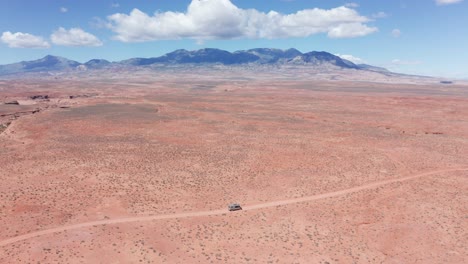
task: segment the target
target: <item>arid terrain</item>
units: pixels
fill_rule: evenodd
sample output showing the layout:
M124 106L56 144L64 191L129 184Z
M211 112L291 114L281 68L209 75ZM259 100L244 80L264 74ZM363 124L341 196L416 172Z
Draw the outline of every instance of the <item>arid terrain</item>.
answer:
M117 78L49 78L0 81L0 263L365 263L468 263L468 86L460 84L375 82L279 79L271 78L218 78L207 76L183 75L172 77L166 76L121 76ZM226 205L233 202L241 203L243 211L228 212Z

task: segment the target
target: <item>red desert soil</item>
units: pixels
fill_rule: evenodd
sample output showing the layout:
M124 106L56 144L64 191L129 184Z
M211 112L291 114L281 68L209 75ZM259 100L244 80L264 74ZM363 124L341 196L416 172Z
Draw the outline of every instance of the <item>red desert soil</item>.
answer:
M307 81L211 80L201 78L185 82L180 79L97 81L89 80L29 80L0 82L0 101L29 102L23 105L0 105L0 244L0 263L466 263L468 259L468 206L468 86L456 86ZM245 210L228 213L227 204L239 202ZM48 95L48 100L30 101L32 95Z

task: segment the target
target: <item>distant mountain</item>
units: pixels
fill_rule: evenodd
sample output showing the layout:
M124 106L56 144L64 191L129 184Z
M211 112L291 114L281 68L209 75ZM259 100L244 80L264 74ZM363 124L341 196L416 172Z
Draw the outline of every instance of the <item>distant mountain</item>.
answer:
M325 64L337 66L343 68L358 69L358 66L350 61L341 58L337 56L327 52L321 51L320 52L316 51L311 51L313 52L306 53L293 59L292 63L298 64L302 64L315 65L317 66Z
M228 65L237 64L241 64L258 61L259 57L249 53L243 52L239 52L231 53L227 51L216 49L204 49L193 51L189 51L181 49L167 54L163 56L155 58L136 58L123 61L120 63L127 64L137 66L141 66L153 64L157 63L161 64L186 64L190 63L194 64L207 63L219 63Z
M48 55L44 57L44 58L32 61L24 61L17 63L5 65L0 65L0 74L7 74L25 72L57 71L74 69L81 64L81 63L61 57Z
M5 65L0 65L0 75L33 72L66 71L77 70L82 70L105 69L113 67L138 67L152 65L182 65L189 64L198 65L211 64L234 65L242 65L246 64L253 65L302 65L314 67L333 67L380 72L388 72L386 69L364 64L357 65L350 61L341 58L325 51L314 51L306 53L302 53L295 49L291 49L283 50L279 49L261 48L231 52L218 49L207 48L193 51L189 51L182 49L171 52L159 57L145 58L133 58L117 62L111 62L101 59L93 59L83 64L75 61L60 57L49 55L41 59L32 61L25 61L17 63Z
M112 63L108 61L103 59L92 59L85 63L84 62L84 67L85 65L87 69L99 69L104 68L110 65Z
M257 49L252 49L245 51L239 51L235 53L248 53L256 56L259 58L256 62L264 64L276 63L280 61L281 60L290 60L298 56L300 56L303 54L301 52L295 49L281 50L281 49L259 48L255 48Z

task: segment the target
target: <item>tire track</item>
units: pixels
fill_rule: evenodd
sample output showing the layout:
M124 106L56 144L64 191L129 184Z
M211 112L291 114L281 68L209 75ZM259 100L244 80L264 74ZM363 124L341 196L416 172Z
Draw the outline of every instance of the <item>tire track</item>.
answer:
M77 229L102 225L149 221L169 219L210 216L228 214L227 209L220 209L218 210L202 211L161 215L129 217L123 218L100 220L65 226L38 231L25 234L0 241L0 246L5 246L14 243L40 236ZM243 211L248 211L299 203L340 196L357 192L362 190L371 189L394 183L407 181L418 178L430 176L441 173L461 171L468 171L468 168L455 168L450 169L431 171L414 175L401 178L381 181L364 185L343 190L310 196L284 200L253 205L243 207Z

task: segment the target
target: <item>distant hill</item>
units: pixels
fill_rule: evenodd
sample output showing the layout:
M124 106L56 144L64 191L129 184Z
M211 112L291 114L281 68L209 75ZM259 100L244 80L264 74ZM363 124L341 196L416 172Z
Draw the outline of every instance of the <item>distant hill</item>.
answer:
M48 55L41 59L30 61L24 61L12 64L4 65L0 65L0 74L9 74L27 72L55 71L59 71L75 69L82 64L81 63L61 57Z
M299 56L293 59L294 63L314 65L318 65L329 64L343 68L345 68L358 69L359 67L350 61L341 58L337 56L327 52L321 51L322 52L313 51L312 52L306 53Z
M239 52L231 53L227 51L216 49L202 49L194 51L189 51L181 49L167 54L163 56L154 58L134 58L127 60L122 61L119 63L132 65L137 66L141 66L153 64L157 63L162 64L185 64L189 63L193 64L208 63L219 63L228 65L237 64L241 64L258 61L259 57L252 54L243 52Z
M85 65L87 69L99 69L104 68L110 65L112 63L108 61L103 59L92 59L85 63L84 62L84 67Z
M245 51L238 51L234 53L245 53L254 55L258 57L259 58L255 61L258 63L265 64L271 64L280 62L284 62L283 63L302 55L303 54L299 51L295 49L281 50L281 49L259 48L255 48L257 49L252 49Z
M132 58L117 62L111 62L101 59L93 59L85 63L81 63L61 57L49 55L41 59L4 65L0 65L0 75L27 73L30 72L43 72L62 71L85 70L104 69L114 67L139 67L151 65L183 65L187 64L196 65L214 64L231 65L242 65L246 64L253 65L302 65L314 67L334 67L359 70L379 72L389 72L386 69L374 66L363 64L357 65L350 61L341 58L325 51L314 51L306 53L302 53L295 49L291 49L283 50L279 49L261 48L231 52L218 49L207 48L193 51L189 51L182 49L171 52L159 57L145 58Z

